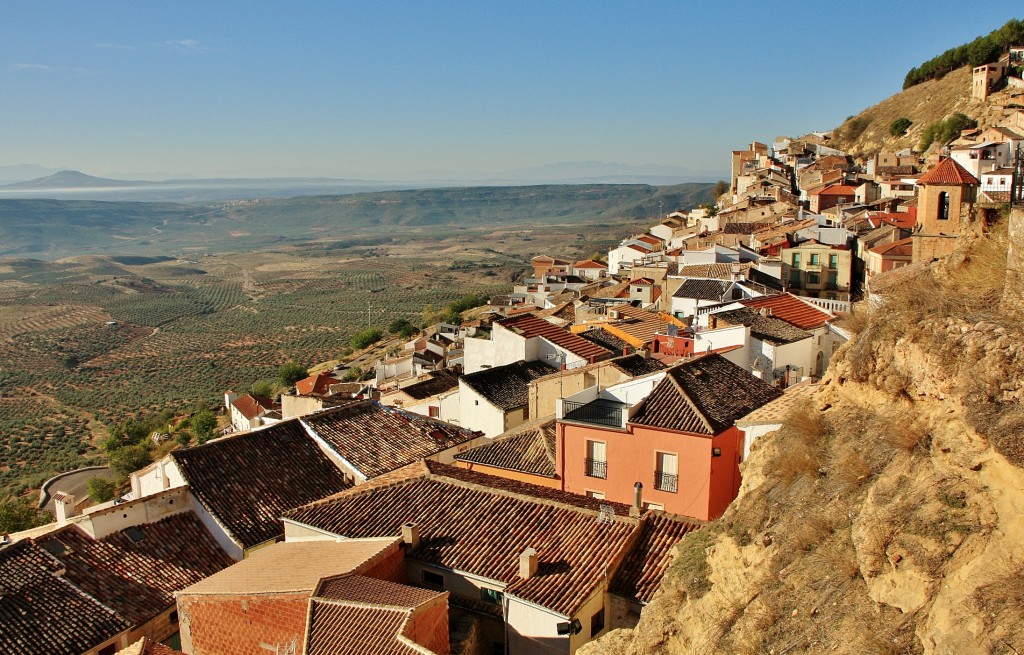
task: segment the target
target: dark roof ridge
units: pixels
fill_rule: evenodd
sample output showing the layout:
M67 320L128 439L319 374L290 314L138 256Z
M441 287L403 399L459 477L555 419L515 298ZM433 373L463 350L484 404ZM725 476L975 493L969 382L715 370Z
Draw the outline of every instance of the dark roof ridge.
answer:
M710 434L714 434L715 430L704 413L696 405L676 378L675 373L679 371L684 367L700 360L708 356L706 353L696 357L686 360L675 367L668 370L666 377L670 379L673 385L684 400L690 407L701 421Z
M361 484L348 488L326 497L298 506L284 513L284 518L296 513L317 507L351 495L372 493L384 489L408 484L427 477L431 472L425 466L425 460L421 459L395 470L371 479ZM408 474L400 477L396 475L414 467L423 467L422 471L417 475Z
M560 502L554 499L530 495L526 493L501 488L451 477L444 474L431 471L426 477L434 481L511 498L546 505L552 507L574 511L595 516L600 515L600 511L566 502ZM628 511L625 515L614 513L615 519L626 523L639 522L638 518L628 516ZM626 504L607 501L601 504L617 508L629 508ZM524 485L537 486L529 483L519 483Z

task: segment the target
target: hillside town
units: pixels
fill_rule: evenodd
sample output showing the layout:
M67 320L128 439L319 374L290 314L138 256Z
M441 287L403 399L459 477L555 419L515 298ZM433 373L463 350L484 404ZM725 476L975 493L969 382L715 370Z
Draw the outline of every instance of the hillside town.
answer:
M0 649L6 653L200 655L263 653L569 654L614 628L633 627L659 587L678 541L723 514L740 491L744 461L796 406L814 393L834 354L851 336L842 323L858 302L878 303L904 279L950 253L965 235L982 232L1004 205L1022 201L1024 110L1007 107L998 125L971 127L929 158L906 149L856 160L823 131L754 143L730 154L730 178L714 204L668 213L642 233L627 235L601 259L576 260L540 249L527 276L462 323L435 323L375 364L367 380L344 380L342 370L315 373L277 397L225 392L225 434L202 445L177 449L130 476L130 491L113 502L92 505L66 493L54 494L56 523L5 537L0 554ZM975 70L975 93L984 94L1002 71Z

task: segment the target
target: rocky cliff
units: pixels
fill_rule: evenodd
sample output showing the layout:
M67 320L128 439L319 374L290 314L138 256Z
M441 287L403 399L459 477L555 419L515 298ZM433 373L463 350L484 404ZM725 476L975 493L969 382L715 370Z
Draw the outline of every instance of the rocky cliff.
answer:
M882 306L856 314L848 323L857 336L836 354L819 394L778 431L761 439L745 465L742 492L723 518L683 540L658 595L644 611L636 630L618 630L580 650L581 655L668 653L937 653L1024 653L1024 406L1024 348L1016 270L1008 274L1005 224L941 264L907 270ZM1016 215L1011 234L1024 225L1024 214ZM1011 269L1020 257L1011 248Z

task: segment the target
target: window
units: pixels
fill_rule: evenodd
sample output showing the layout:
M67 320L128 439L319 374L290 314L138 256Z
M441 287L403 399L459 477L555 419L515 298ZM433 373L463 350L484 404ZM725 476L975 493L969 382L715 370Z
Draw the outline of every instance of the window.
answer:
M949 220L949 208L950 202L948 193L944 192L940 192L938 198L938 206L937 210L938 214L937 216L938 220Z
M498 605L502 605L503 594L501 591L485 588L481 588L481 599L485 602Z
M791 270L790 278L790 282L792 286L799 287L801 284L801 275L799 270Z
M677 454L672 453L656 452L655 489L674 493L678 491L678 459Z
M168 615L169 623L172 624L177 624L178 622L178 613L177 611L173 611Z
M595 499L605 499L605 493L603 492L591 490L586 490L585 493L586 496Z
M443 590L445 587L445 583L444 576L435 572L427 570L422 570L422 576L421 578L423 585L434 589Z
M819 263L819 254L817 253L812 253L810 256L810 264L813 265L818 265Z
M651 510L663 511L665 506L659 503L648 502L644 501L642 506L646 509Z
M820 284L820 275L817 273L808 273L807 278L807 285L816 285Z
M595 613L591 618L591 631L590 633L592 638L597 636L605 627L605 614L603 607Z
M607 478L606 446L605 442L587 440L586 448L585 475L598 478Z
M116 644L111 644L102 648L98 651L98 655L113 655L116 651Z
M829 289L837 289L838 285L838 276L837 272L828 272L828 279L827 284Z
M792 256L792 266L797 267L801 266L800 265L800 253L793 253Z
M838 255L834 254L829 254L829 268L838 268Z

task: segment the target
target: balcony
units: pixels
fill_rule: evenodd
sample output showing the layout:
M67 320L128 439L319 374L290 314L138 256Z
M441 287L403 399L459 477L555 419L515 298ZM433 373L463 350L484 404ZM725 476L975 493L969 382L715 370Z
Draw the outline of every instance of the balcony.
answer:
M595 460L587 458L585 461L585 476L604 479L607 479L607 462L604 460Z
M620 429L625 428L625 421L627 405L623 403L602 399L598 399L586 403L567 400L562 401L562 420L567 421Z
M666 473L659 471L655 471L655 489L662 491L670 492L674 493L678 491L678 475Z

